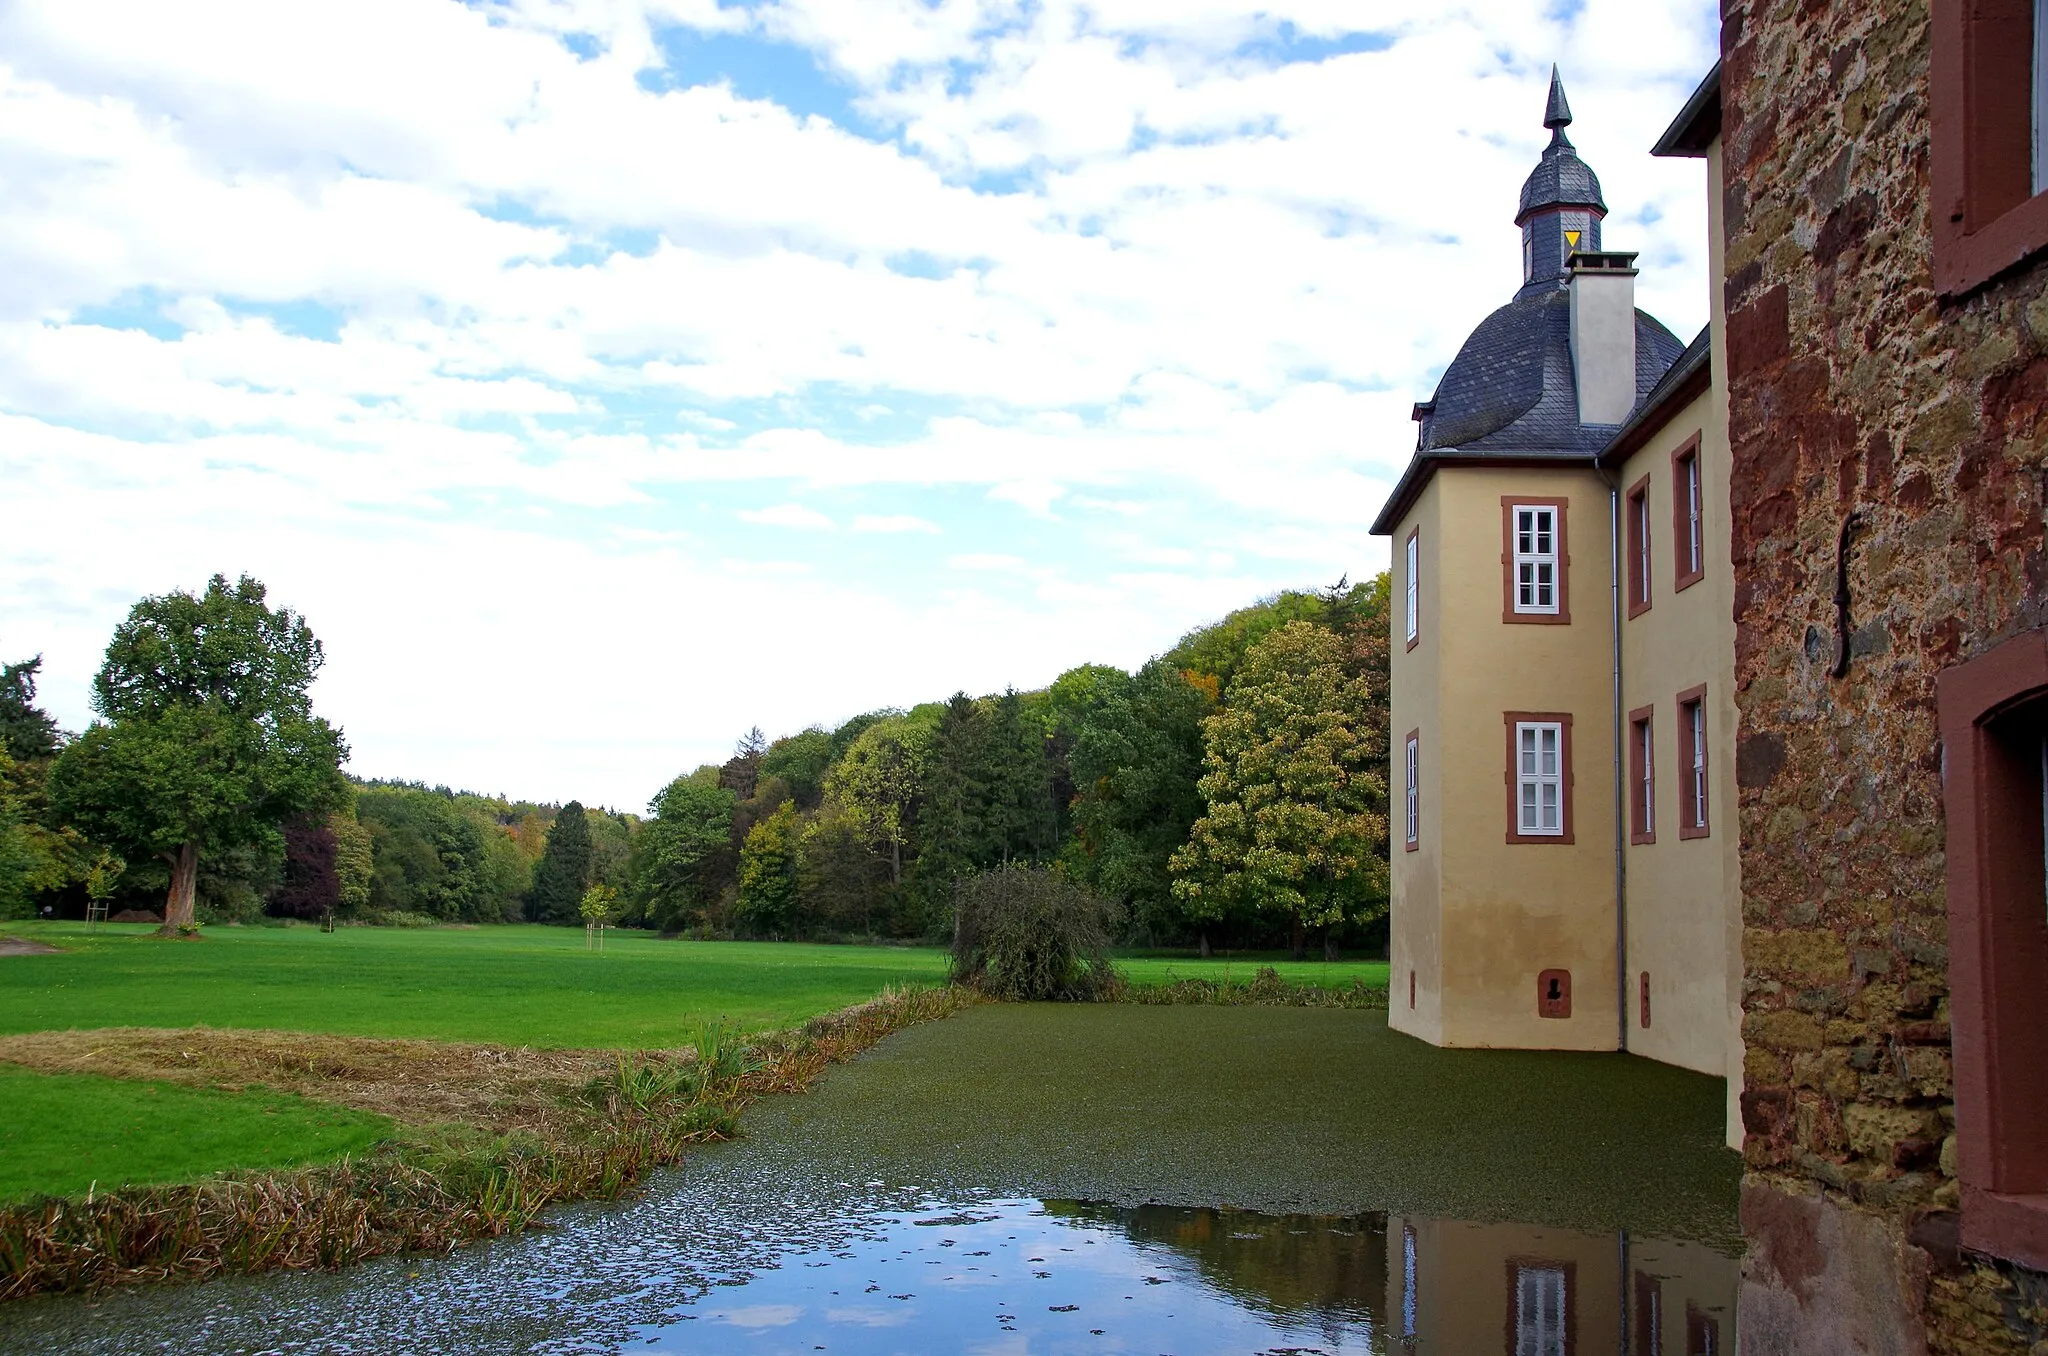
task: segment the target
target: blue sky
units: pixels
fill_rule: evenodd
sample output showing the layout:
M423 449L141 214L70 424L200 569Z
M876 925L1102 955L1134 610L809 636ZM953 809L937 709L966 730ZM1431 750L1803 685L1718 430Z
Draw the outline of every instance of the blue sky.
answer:
M1410 0L966 0L357 0L346 6L294 0L17 0L0 23L0 471L23 529L0 538L0 656L46 655L45 697L73 729L109 631L136 597L247 570L309 618L331 657L316 700L349 734L355 772L637 807L674 773L721 756L749 724L781 733L874 707L1042 683L1081 661L1136 665L1186 630L1264 593L1383 569L1387 547L1364 532L1413 444L1407 409L1519 279L1514 197L1538 150L1549 63L1565 67L1581 150L1606 185L1609 246L1642 251L1639 302L1686 338L1706 319L1704 169L1646 151L1715 54L1712 5L1601 0L1565 7Z

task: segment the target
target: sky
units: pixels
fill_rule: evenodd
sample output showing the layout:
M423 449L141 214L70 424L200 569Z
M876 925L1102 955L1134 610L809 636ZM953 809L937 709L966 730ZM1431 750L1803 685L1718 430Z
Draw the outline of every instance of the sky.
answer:
M1366 531L1414 446L1411 416L1473 327L1520 283L1516 193L1548 137L1540 124L1551 63L1562 66L1576 120L1569 133L1605 186L1607 248L1640 250L1637 303L1689 339L1708 314L1704 164L1647 153L1717 53L1710 0L1090 0L7 0L0 27L0 660L44 656L43 703L71 730L90 722L89 689L111 631L137 599L248 572L309 621L328 655L314 705L346 731L353 773L637 810L672 776L724 756L750 725L779 735L874 708L1040 685L1085 661L1135 667L1190 629L1277 589L1319 587L1386 568L1389 545Z

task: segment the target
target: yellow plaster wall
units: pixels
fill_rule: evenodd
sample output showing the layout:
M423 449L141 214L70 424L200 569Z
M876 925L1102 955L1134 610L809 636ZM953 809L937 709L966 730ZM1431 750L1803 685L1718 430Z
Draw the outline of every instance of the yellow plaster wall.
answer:
M1442 1044L1440 893L1442 814L1440 670L1442 595L1434 553L1441 524L1439 478L1434 478L1421 494L1394 541L1391 587L1391 667L1392 671L1390 801L1390 1026L1435 1044ZM1420 730L1418 848L1413 853L1405 849L1405 741L1410 730ZM1420 564L1417 574L1420 625L1414 650L1406 645L1406 539L1418 527ZM1409 1002L1409 975L1414 974L1414 1007Z
M1573 1351L1603 1351L1621 1330L1623 1297L1618 1241L1614 1234L1593 1234L1514 1223L1484 1224L1394 1214L1388 1218L1388 1316L1396 1343L1402 1337L1407 1298L1406 1232L1413 1231L1415 1247L1414 1300L1416 1350L1447 1353L1514 1352L1516 1265L1560 1265L1568 1268L1568 1307Z
M1410 653L1398 629L1394 648L1393 731L1397 752L1407 729L1423 729L1423 844L1413 855L1394 842L1393 1025L1441 1045L1610 1050L1617 1043L1607 494L1605 484L1588 469L1536 469L1441 467L1394 539L1398 573L1408 531L1422 525L1422 642ZM1566 712L1572 722L1573 843L1509 844L1505 712ZM1569 625L1503 624L1503 495L1565 497ZM1567 1020L1537 1016L1537 975L1549 967L1567 969L1573 978L1573 1015ZM1407 1011L1405 984L1410 967L1418 973L1416 1010ZM1404 598L1405 580L1395 579L1395 598Z

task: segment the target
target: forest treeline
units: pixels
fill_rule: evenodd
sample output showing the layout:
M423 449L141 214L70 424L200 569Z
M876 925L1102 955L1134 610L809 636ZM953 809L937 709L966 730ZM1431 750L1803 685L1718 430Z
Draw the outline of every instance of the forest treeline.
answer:
M1049 686L879 710L773 738L750 730L728 760L678 775L638 814L593 806L520 802L419 784L345 779L301 794L292 813L218 838L198 857L190 895L200 921L247 921L265 915L397 923L523 921L574 924L590 886L616 891L619 923L674 934L795 939L934 938L950 933L955 882L999 865L1050 864L1121 904L1123 940L1146 944L1369 940L1386 909L1387 576L1354 585L1278 593L1197 630L1134 672L1090 663L1061 674ZM69 742L34 704L34 660L6 667L0 688L0 918L51 908L76 916L92 892L120 907L159 910L181 864L177 851L118 855L105 844L120 838L123 788L98 786L128 765L84 746L111 740L112 719Z

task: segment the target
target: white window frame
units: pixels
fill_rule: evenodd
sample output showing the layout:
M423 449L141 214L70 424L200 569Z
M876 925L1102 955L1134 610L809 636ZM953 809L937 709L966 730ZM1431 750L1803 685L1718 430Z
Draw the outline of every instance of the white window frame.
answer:
M1568 1274L1563 1267L1518 1265L1515 1270L1515 1356L1566 1356L1568 1335Z
M1702 569L1701 470L1699 451L1696 447L1693 452L1683 459L1686 473L1686 486L1688 513L1688 574L1698 574ZM2048 4L2048 0L2038 0L2043 4Z
M1525 615L1558 615L1561 610L1559 582L1560 564L1558 545L1560 508L1555 505L1515 504L1511 506L1512 611ZM1549 594L1547 603L1543 601L1543 590L1547 587ZM1548 550L1541 549L1547 536ZM1531 527L1524 529L1525 515Z
M1406 843L1412 845L1419 843L1419 792L1418 787L1419 737L1411 737L1406 741L1405 760L1406 772L1405 809Z
M1405 549L1406 640L1411 643L1418 639L1419 632L1419 596L1417 579L1419 558L1419 533L1411 533L1407 539Z
M1688 734L1691 744L1690 770L1693 792L1692 815L1694 821L1691 827L1698 830L1708 827L1707 808L1705 701L1701 699L1691 703Z
M1515 729L1516 815L1518 837L1562 837L1565 832L1565 807L1564 726L1559 722L1516 722ZM1545 738L1549 741L1550 768L1544 770ZM1549 810L1552 823L1544 824L1545 810Z
M1636 518L1637 538L1636 563L1638 579L1638 598L1641 605L1647 606L1652 600L1652 567L1651 514L1650 505L1652 497L1650 487L1646 485L1642 494L1634 498L1633 502Z
M1654 717L1647 717L1637 724L1641 745L1642 778L1638 790L1640 801L1642 833L1652 836L1655 832L1654 765Z

